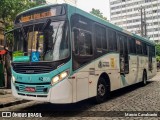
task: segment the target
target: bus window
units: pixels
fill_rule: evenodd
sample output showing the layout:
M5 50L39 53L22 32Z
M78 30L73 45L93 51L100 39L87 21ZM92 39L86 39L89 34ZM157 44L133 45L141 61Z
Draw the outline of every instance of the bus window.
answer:
M92 55L93 51L92 53L92 45L91 34L88 32L81 30L74 29L73 33L74 31L74 42L75 50L75 54L82 56L85 56Z
M74 27L89 31L93 30L92 29L92 24L93 22L89 19L80 15L79 15L76 14L72 16L71 21L72 27Z
M142 54L142 43L138 40L136 40L136 53L138 54Z
M146 43L144 43L142 44L143 48L143 55L147 55L147 48Z
M128 43L129 41L129 49L130 53L136 53L136 50L135 47L136 49L135 44L135 39L133 38L129 38Z
M84 55L92 55L92 45L91 38L91 34L87 33L83 31L82 30L80 34L79 45L79 54L83 56Z
M109 40L108 38L109 44L109 50L112 51L117 51L117 45L116 32L111 30L110 30L108 32L108 36Z
M107 49L107 45L106 32L105 28L104 28L100 26L96 25L95 30L96 28L96 44L97 48L100 48Z
M78 54L79 51L78 48L79 34L79 30L75 29L74 28L73 34L74 32L74 44L75 50L75 54Z

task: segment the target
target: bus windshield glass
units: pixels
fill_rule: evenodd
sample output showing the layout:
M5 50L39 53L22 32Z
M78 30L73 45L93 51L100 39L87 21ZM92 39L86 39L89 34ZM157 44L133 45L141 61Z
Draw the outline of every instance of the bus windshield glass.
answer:
M19 28L15 30L14 31L14 39L13 52L13 56L14 58L14 53L21 53L25 56L31 56L33 52L37 52L39 55L39 60L37 61L55 61L64 59L68 57L70 53L69 52L68 30L67 24L65 21L51 22L51 21L49 22L36 24L25 27Z

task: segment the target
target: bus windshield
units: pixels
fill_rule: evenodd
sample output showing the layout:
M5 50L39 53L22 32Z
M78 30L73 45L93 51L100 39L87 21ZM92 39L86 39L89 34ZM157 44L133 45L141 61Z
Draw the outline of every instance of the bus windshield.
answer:
M38 52L39 54L39 61L55 61L67 58L69 55L70 54L69 49L68 30L67 23L64 21L59 21L57 22L41 23L32 25L25 27L19 28L15 30L14 31L14 37L13 54L17 52L22 52L24 56L30 56L32 52Z

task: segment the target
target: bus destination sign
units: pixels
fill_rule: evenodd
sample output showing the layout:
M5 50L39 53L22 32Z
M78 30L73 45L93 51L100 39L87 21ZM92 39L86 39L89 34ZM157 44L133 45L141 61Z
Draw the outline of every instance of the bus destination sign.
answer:
M56 9L51 9L51 10L43 12L36 13L25 16L22 16L20 19L21 22L27 22L33 20L39 19L52 16L56 16Z

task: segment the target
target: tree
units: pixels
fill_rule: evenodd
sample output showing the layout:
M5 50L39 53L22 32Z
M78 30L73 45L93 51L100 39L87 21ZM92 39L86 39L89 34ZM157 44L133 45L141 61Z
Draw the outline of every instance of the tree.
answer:
M105 20L107 20L107 18L103 16L103 12L102 14L99 9L95 9L93 7L91 12L90 10L90 13L99 17Z
M156 44L156 58L159 63L160 61L160 44Z
M43 1L43 2L46 0L36 0L33 2L32 2L29 0L0 0L0 17L2 20L2 24L4 24L5 28L6 31L12 29L13 27L13 22L15 19L17 14L27 9L40 5L42 3L39 1Z

